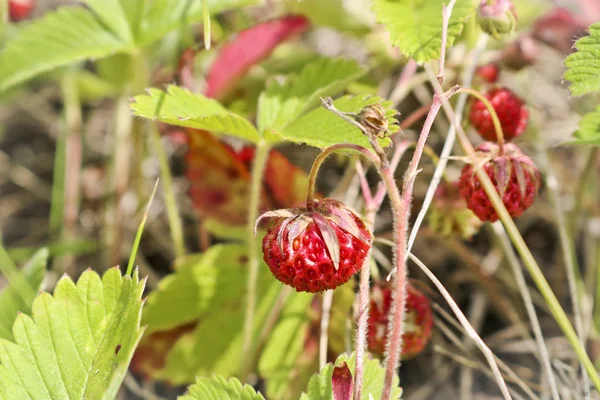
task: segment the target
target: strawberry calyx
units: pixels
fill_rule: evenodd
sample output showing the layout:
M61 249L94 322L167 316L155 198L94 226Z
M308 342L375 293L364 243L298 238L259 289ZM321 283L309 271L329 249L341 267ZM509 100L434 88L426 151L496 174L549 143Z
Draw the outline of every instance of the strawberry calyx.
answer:
M310 211L307 207L300 207L267 211L258 217L255 224L255 235L259 224L264 218L272 218L283 219L277 235L277 244L281 252L287 251L293 253L294 246L298 246L299 237L310 224L314 222L323 239L336 271L340 265L340 244L335 230L336 226L370 247L373 238L369 231L361 228L356 221L360 219L356 213L343 203L332 199L325 199L320 201L314 200ZM284 249L284 242L288 242L288 248Z

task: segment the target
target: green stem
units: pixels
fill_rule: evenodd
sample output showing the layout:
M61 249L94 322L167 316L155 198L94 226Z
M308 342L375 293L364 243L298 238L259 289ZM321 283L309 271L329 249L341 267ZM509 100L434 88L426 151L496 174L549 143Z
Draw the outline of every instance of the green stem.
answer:
M526 244L517 227L506 209L493 184L483 168L476 168L476 173L481 184L513 243L523 262L543 297L554 318L573 348L578 358L588 373L596 389L600 392L600 377L578 337L566 314L562 308L535 259ZM473 156L474 150L466 134L460 125L456 125L461 145L468 156ZM444 96L442 104L449 119L454 122L454 113L448 100ZM441 93L442 89L435 79L430 79L437 93Z
M260 141L257 145L252 169L247 228L248 248L248 276L246 296L246 309L243 334L243 343L241 356L243 360L242 377L246 377L250 373L252 368L251 361L253 358L251 353L254 327L254 320L256 304L257 283L259 263L258 256L258 250L260 239L254 233L255 223L258 216L259 210L263 176L270 149L270 145L265 141Z
M500 150L500 154L503 154L503 149L505 141L501 124L497 114L494 108L488 99L483 95L479 92L471 88L460 88L456 93L465 93L473 96L480 100L483 103L490 115L496 132L497 142L499 146Z
M584 346L585 335L582 318L580 301L588 297L582 279L580 269L571 239L569 236L569 230L561 204L558 189L558 183L547 154L542 144L539 140L537 144L539 159L546 176L546 186L550 195L550 200L555 212L556 223L558 228L562 255L566 270L569 294L571 298L575 328L582 346ZM582 371L584 394L585 399L589 399L589 379L584 368Z
M148 212L154 198L158 185L158 179L155 184L154 188L150 197L146 208L141 222L138 228L132 249L130 253L130 257L126 271L126 275L132 276L135 260L143 232L148 216Z
M185 256L186 252L183 228L173 188L173 182L167 155L161 141L160 135L154 123L150 128L151 141L157 158L159 163L160 175L165 199L165 203L170 231L174 247L176 257L179 258Z
M111 186L114 191L114 198L107 208L107 236L106 240L109 252L108 260L110 265L118 265L121 254L122 231L121 200L129 185L130 161L130 150L132 121L132 117L129 108L129 94L123 93L117 100L115 108L115 141L113 150L112 169L112 177Z

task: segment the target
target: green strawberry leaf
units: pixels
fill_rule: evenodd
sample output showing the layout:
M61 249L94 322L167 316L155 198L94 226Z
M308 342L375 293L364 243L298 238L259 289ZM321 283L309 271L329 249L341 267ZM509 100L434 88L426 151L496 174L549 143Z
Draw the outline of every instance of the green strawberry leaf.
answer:
M600 146L600 106L593 111L583 116L579 123L579 127L578 131L574 135L574 140L570 143L579 144L589 144L597 146Z
M25 81L41 73L63 66L91 58L102 58L116 53L130 51L130 45L124 40L116 36L106 28L102 20L91 11L85 8L65 6L60 8L56 11L48 13L40 19L33 21L8 41L0 53L0 91Z
M307 64L298 74L289 76L284 84L273 83L260 96L257 122L260 132L266 128L276 130L285 126L304 113L320 105L320 97L331 96L335 95L344 89L350 83L364 75L366 71L353 60L329 58L321 58Z
M25 302L23 295L15 285L9 284L0 291L0 339L13 340L12 327L19 313L23 313L27 315L31 315L31 308L33 300L33 296L30 298L30 302ZM34 254L21 271L25 282L35 291L39 290L43 282L49 254L48 249L44 248Z
M231 244L215 245L203 254L191 256L178 267L177 272L162 280L157 289L150 295L144 312L143 323L147 324L150 332L165 331L189 323L198 321L194 331L180 337L168 355L165 366L162 370L156 372L156 379L167 379L176 384L193 382L196 376L205 376L214 373L229 377L239 373L242 355L242 336L245 308L243 300L246 289L247 272L247 256L245 244ZM266 265L261 263L258 280L257 303L253 336L258 337L282 288L281 283L274 279ZM301 324L306 318L308 310L305 306L312 296L307 294L300 294L293 292L288 299L288 306L297 312L293 315L286 313L280 319L289 324Z
M589 36L585 36L576 41L575 44L577 51L569 55L564 62L566 69L564 76L565 79L571 82L570 89L572 95L577 96L595 92L600 92L600 21L589 26Z
M392 42L406 57L411 57L416 61L421 63L440 58L442 27L442 9L447 0L373 0L373 7L378 21L385 25L390 34ZM448 27L447 46L452 46L455 39L462 31L465 21L475 8L474 0L458 0L454 6Z
M274 134L283 139L298 143L302 143L321 148L326 148L337 143L351 143L369 147L368 140L357 127L343 120L343 119L322 107L319 107L295 120ZM334 106L340 111L357 113L366 106L381 102L386 109L392 105L389 101L382 102L379 97L357 96L345 96L333 101ZM393 125L396 121L392 116L397 112L388 109L388 122L392 133L398 131L398 125ZM385 147L392 142L388 139L384 139L379 142Z
M355 354L349 355L343 354L337 358L334 364L329 363L325 367L319 374L313 376L310 381L306 392L302 394L300 400L334 400L332 389L332 378L334 367L339 365L345 362L352 373L354 373L356 363ZM361 400L377 399L381 398L385 373L385 369L377 359L369 359L368 353L364 363L363 382ZM400 399L403 390L399 387L399 381L397 375L393 381L393 386L391 395L391 399Z
M202 7L203 0L154 0L150 1L140 0L120 0L123 2L141 1L146 3L144 17L140 24L139 32L137 36L137 41L140 46L145 46L155 41L164 37L167 33L176 29L182 26L203 20ZM227 10L259 3L259 0L206 0L210 14L214 15Z
M132 278L128 276L122 277L119 269L113 268L106 272L101 279L96 272L89 270L83 273L76 284L67 276L60 279L52 295L45 293L40 294L33 303L31 318L21 313L17 318L12 331L16 342L0 339L0 397L6 399L114 399L125 375L134 350L143 332L139 325L141 314L142 302L140 298L146 281L140 281L136 272Z
M301 392L316 367L317 347L313 347L312 352L306 344L310 331L311 318L307 312L310 308L315 295L307 293L298 293L290 291L286 304L281 313L280 319L269 338L259 360L258 370L261 376L265 378L266 384L265 394L271 399L297 398Z
M205 377L198 378L195 384L189 387L185 395L177 397L180 400L264 400L263 396L255 391L250 385L242 385L238 379L234 378L226 379L220 376L215 375L211 378Z
M217 101L206 97L200 94L195 94L184 88L172 85L167 88L167 93L157 89L148 89L148 95L137 95L131 105L135 115L167 123L171 125L207 130L217 134L228 134L256 142L260 141L260 135L254 126L246 119L228 110Z
M124 12L121 0L85 0L85 2L96 14L102 22L102 24L109 28L110 31L125 42L129 43L133 43L133 37L127 17ZM139 0L129 1L132 3L139 3Z

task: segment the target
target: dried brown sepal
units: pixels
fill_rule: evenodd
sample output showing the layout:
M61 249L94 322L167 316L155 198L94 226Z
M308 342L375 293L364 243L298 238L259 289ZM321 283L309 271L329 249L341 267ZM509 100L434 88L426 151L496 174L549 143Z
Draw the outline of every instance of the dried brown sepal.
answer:
M389 129L386 111L382 105L377 103L365 107L361 110L356 119L365 129L366 132L373 137L384 138L389 134Z

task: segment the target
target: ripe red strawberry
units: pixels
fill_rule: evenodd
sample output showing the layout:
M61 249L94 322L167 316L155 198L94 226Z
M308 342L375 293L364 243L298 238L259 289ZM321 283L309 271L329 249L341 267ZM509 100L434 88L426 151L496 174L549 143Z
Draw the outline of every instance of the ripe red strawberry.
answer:
M497 64L493 63L489 63L478 67L476 70L476 75L483 79L486 83L493 83L497 82L499 74L499 68Z
M428 213L428 224L431 229L441 235L446 236L456 235L464 239L469 239L478 231L482 223L479 219L467 206L466 202L460 195L458 186L458 182L448 183L445 182L439 185L436 191Z
M280 281L293 287L299 292L318 292L335 288L345 283L360 269L372 243L372 236L364 223L356 213L342 203L332 199L325 199L314 203L312 211L304 208L278 210L266 212L257 221L257 225L262 218L277 217L284 218L269 229L262 242L264 259L274 276Z
M493 88L486 93L485 97L489 100L497 114L501 125L505 141L508 141L523 134L527 126L529 116L527 107L519 97L513 92L506 88ZM496 133L491 116L483 102L477 99L472 104L470 111L469 118L471 123L478 132L485 140L492 141L497 141Z
M404 323L402 358L407 359L415 356L422 351L427 344L431 336L433 324L433 315L429 300L425 295L409 283L407 287L406 310L406 315ZM383 355L385 351L389 316L392 300L392 288L388 286L383 286L375 285L372 290L367 338L369 350L375 354Z
M9 0L9 17L12 22L18 22L28 17L31 13L35 6L35 0Z
M476 148L476 156L473 162L483 167L494 185L510 215L514 218L519 216L532 205L540 185L540 174L533 161L522 152L516 145L509 143L504 145L504 153L499 155L499 145L489 142L485 142ZM467 202L467 206L478 216L480 220L493 222L498 220L498 216L487 196L476 175L472 164L466 164L463 168L459 182L460 194Z

